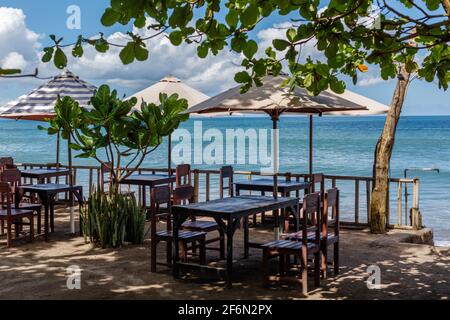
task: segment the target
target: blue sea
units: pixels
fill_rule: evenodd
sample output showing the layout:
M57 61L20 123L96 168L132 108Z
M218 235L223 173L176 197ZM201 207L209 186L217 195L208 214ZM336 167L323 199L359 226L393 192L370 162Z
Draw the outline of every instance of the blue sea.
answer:
M419 177L421 182L420 205L425 225L434 229L436 243L450 243L450 116L431 116L425 117L403 116L398 125L394 152L391 161L391 177L403 177L405 168L438 168L441 173L429 172L411 171L407 177ZM371 176L374 151L374 147L383 127L384 117L324 117L314 117L314 172L336 175ZM55 162L56 139L37 129L38 123L29 121L0 120L0 156L13 156L16 162L29 162L42 163ZM280 130L280 171L301 172L308 172L308 117L282 117L279 124ZM225 135L225 129L270 129L272 124L268 117L228 117L224 118L192 118L180 127L193 132L194 121L202 121L203 131L209 129L218 129ZM341 206L345 220L352 220L354 209L354 182L338 183L343 198ZM167 167L167 145L163 144L145 160L143 167ZM392 183L391 198L391 222L395 224L397 190ZM361 220L365 221L365 185L361 184L361 203L360 210ZM236 165L235 169L260 170L260 166L244 165ZM75 164L97 164L91 159L75 159ZM202 168L217 168L221 165L202 165L193 167ZM66 153L63 148L62 159L64 163Z

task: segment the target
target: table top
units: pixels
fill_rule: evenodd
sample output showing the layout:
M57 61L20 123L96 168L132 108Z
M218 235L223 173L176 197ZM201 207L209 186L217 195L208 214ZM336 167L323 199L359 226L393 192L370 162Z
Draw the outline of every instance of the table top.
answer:
M121 184L147 185L153 186L158 185L164 184L173 183L176 181L176 177L174 176L165 175L161 174L133 174L127 178L122 181L121 180Z
M42 184L24 185L17 187L20 189L26 192L40 192L57 193L64 192L77 189L82 189L82 187L81 186L73 185L73 186L66 184L56 184L50 183L48 184Z
M273 179L256 179L252 180L239 182L234 183L237 188L244 190L253 190L272 191L274 184ZM277 183L279 191L283 192L284 191L293 191L305 189L308 189L310 185L308 182L296 181L292 181L278 180Z
M242 196L231 197L204 202L173 206L172 209L174 213L184 213L190 215L223 217L239 215L243 216L264 211L269 211L294 206L298 204L298 198L292 197L279 197L276 199L271 196L246 195Z
M43 178L60 176L64 175L68 175L71 171L68 169L64 169L60 168L60 169L55 168L53 169L33 169L21 170L21 175L22 177L31 178Z

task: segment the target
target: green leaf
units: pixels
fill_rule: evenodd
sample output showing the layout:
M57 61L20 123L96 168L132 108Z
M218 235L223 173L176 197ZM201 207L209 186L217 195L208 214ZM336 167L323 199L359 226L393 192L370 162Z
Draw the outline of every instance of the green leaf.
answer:
M148 50L141 45L136 44L134 49L135 53L135 56L138 61L145 61L148 59L149 55L149 54Z
M257 43L253 40L249 40L251 41L248 41L243 51L244 55L249 59L253 58L253 57L256 53L258 51L258 47Z
M281 51L285 50L287 47L291 45L288 41L280 39L274 39L272 42L273 45L276 50Z
M289 28L286 33L287 39L291 42L295 42L295 40L297 36L297 31L295 29L291 28Z
M134 42L129 42L121 51L119 55L122 62L122 63L126 65L132 63L135 59L135 53L134 46L135 46Z
M259 14L259 11L257 6L252 4L253 5L248 6L242 13L240 19L241 17L241 21L244 26L253 26L257 22Z
M4 69L0 68L0 75L9 75L20 74L21 72L21 70L19 69Z
M433 11L438 9L440 5L441 1L439 0L426 0L426 5L428 9Z
M236 29L237 25L238 25L239 17L237 11L233 9L230 9L225 18L228 25L234 29Z
M121 16L119 12L116 11L111 8L107 8L104 13L101 19L101 23L105 26L109 27L115 24L119 20Z
M197 51L197 55L201 58L205 58L208 54L208 47L206 45L202 44L203 45L198 46Z
M45 52L42 58L42 62L47 63L51 61L53 57L54 49L53 47L47 47L49 48L44 48L44 52Z
M170 33L169 38L172 44L176 46L180 45L182 43L183 37L183 33L181 31L177 30Z
M339 81L336 77L332 77L330 80L330 86L331 90L335 92L335 93L342 94L345 92L345 88L346 86L344 81L340 80Z
M58 47L56 50L54 58L54 62L55 66L59 69L62 69L66 67L67 65L67 58L65 54L62 49Z
M239 72L235 75L234 80L238 83L247 83L252 81L252 79L250 75L245 71L240 71L242 72Z

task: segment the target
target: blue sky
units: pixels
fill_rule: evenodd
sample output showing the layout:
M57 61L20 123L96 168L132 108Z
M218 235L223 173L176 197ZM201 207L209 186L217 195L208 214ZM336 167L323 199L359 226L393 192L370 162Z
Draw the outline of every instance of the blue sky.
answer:
M86 36L95 36L99 31L108 36L114 33L129 31L129 26L115 26L111 28L104 28L99 21L104 9L110 0L55 0L0 0L0 19L16 19L21 21L20 28L3 31L8 34L2 34L2 24L5 22L0 20L0 67L7 57L23 56L24 71L31 71L38 65L42 76L53 76L59 72L50 65L41 66L37 58L37 52L49 43L48 35L53 33L70 41L74 39L81 33ZM150 51L150 61L143 63L136 63L132 66L125 67L118 63L112 52L108 57L91 52L88 59L82 61L70 60L69 68L91 83L98 85L105 82L117 88L123 93L129 95L152 84L168 73L174 74L190 85L211 96L233 85L233 75L238 68L234 65L240 61L228 51L202 61L196 60L193 47L170 48L161 38ZM404 110L404 115L450 115L450 91L439 90L436 83L428 83L416 79L410 86ZM347 88L389 105L396 81L381 81L374 70L368 74L360 75L361 82L355 87L349 82ZM45 80L0 80L0 105L27 93ZM271 43L267 37L277 31L270 28L278 24L289 21L289 17L271 17L258 26L253 35L258 41ZM66 11L69 5L78 5L81 9L81 30L68 30L66 26L68 15ZM32 58L28 48L21 47L13 41L20 41L25 33L29 39L30 46L35 46L36 58ZM16 14L9 16L1 13L3 7L22 9L23 16ZM18 54L13 54L13 46ZM10 34L17 31L17 35Z

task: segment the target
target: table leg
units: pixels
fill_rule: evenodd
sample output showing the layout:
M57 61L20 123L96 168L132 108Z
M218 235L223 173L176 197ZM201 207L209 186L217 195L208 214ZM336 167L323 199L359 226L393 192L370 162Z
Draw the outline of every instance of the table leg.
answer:
M244 257L246 260L249 256L249 218L250 217L246 216L244 218Z
M144 184L142 187L142 204L143 208L146 208L146 187Z
M229 216L227 223L227 256L226 277L226 287L231 289L232 285L232 276L233 254L233 218Z
M54 233L54 204L52 200L50 200L50 205L49 203L50 209L50 229L51 233Z
M48 241L49 229L49 207L48 203L45 203L44 206L44 235L45 241Z
M178 264L179 260L179 239L178 241L179 235L179 222L180 218L179 215L176 210L172 210L173 222L173 239L172 243L173 249L172 256L173 254L173 276L175 279L179 278L179 268Z

